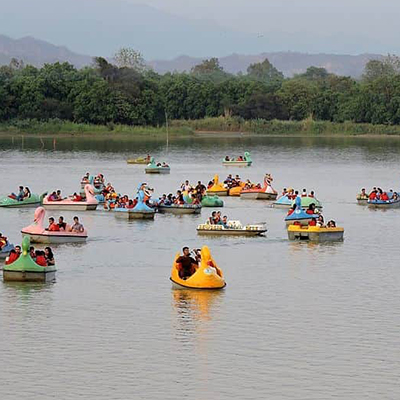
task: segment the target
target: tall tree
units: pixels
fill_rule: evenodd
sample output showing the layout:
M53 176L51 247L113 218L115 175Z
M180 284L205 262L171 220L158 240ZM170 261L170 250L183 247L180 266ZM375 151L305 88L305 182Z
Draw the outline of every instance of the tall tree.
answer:
M251 64L247 69L248 76L254 79L266 82L283 81L284 77L283 73L273 66L267 58L263 62Z
M130 68L135 70L138 72L142 73L148 69L148 67L141 53L133 49L128 47L124 47L119 50L114 56L114 61L115 59L116 65L120 68Z

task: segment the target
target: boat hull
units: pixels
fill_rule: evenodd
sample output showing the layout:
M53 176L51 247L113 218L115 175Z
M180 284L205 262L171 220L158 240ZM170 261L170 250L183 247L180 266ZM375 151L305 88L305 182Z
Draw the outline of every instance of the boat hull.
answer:
M23 237L28 236L30 239L31 243L53 244L76 243L83 243L87 241L87 236L70 235L66 234L65 235L61 234L52 234L48 235L44 234L32 234L21 231Z
M3 270L3 280L7 282L40 282L42 283L51 282L55 280L56 271L41 272L19 271L13 271Z
M166 207L160 206L158 209L160 213L169 213L178 215L193 214L200 214L201 212L201 207Z
M170 278L170 280L172 284L172 288L175 289L182 289L201 290L219 290L223 289L226 285L226 282L224 282L223 286L217 287L193 287L188 285L184 285L177 282Z
M400 199L397 201L385 203L377 203L367 202L367 204L369 208L386 209L399 208L400 206Z
M43 207L48 210L52 210L73 211L87 211L96 210L98 204L81 204L78 202L75 204L56 204L59 202L49 203L45 203L44 202Z
M148 174L169 174L170 172L170 168L145 168L145 173Z
M252 165L252 161L224 161L222 164L225 166L235 166L237 167L250 166Z
M328 229L321 229L321 231L310 230L304 229L306 230L290 230L290 227L288 230L288 236L289 240L300 241L304 240L307 241L320 242L343 241L344 237L344 230L339 228L333 228L332 230Z
M131 220L154 220L155 212L145 211L124 211L126 212L119 211L115 211L114 209L114 213L116 217L123 218Z
M368 200L366 199L357 199L357 204L360 205L366 206L368 204Z
M267 231L268 230L261 230L255 231L240 229L235 229L215 230L197 229L198 234L202 235L219 236L223 235L230 236L247 236L249 237L260 236L264 235Z
M242 190L241 196L240 194L241 199L247 200L245 199L256 200L276 200L277 196L277 194L276 193L256 192L243 192Z
M212 196L210 195L223 196L228 196L228 192L227 190L215 191L211 191L207 190L206 193L206 194Z

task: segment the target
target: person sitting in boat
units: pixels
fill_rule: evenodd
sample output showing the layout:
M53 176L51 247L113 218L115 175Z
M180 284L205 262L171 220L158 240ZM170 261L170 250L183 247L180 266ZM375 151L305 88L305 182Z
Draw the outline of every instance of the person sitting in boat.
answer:
M9 254L9 255L6 259L5 264L7 265L11 264L17 260L19 256L16 251L17 250L12 249Z
M369 200L376 200L377 198L377 190L374 188L369 195Z
M54 201L60 201L62 200L61 191L62 190L57 190L56 192L56 196Z
M30 256L34 261L36 256L35 254L35 250L33 246L30 246L29 253Z
M244 161L243 157L241 156L240 155L237 159L237 161Z
M205 193L206 189L205 185L200 181L199 180L195 188L195 189L197 193L203 195Z
M167 196L168 195L164 194L159 198L158 203L158 205L165 205L165 203L167 200Z
M167 168L170 166L165 162L163 162L162 165L163 168Z
M45 252L40 250L36 250L35 253L35 261L38 265L43 267L47 267L47 263L45 255Z
M12 193L9 197L18 201L22 201L24 198L24 187L19 185L18 194Z
M200 194L198 195L194 194L191 196L192 200L192 205L199 205L200 203L200 198L198 198L202 195Z
M51 248L50 247L46 247L44 253L44 254L46 261L47 266L53 266L55 265L55 261L53 253Z
M70 227L70 231L76 233L80 233L84 232L84 228L82 224L80 222L78 217L76 216L74 216L73 221L74 222L72 226Z
M180 205L184 205L185 203L185 201L182 193L179 189L177 192L176 200L175 198L174 204Z
M359 195L359 199L364 199L362 200L368 199L368 193L367 195L366 190L367 189L363 188L362 187L361 192Z
M230 160L229 156L227 155L224 160L224 161L229 162Z
M317 219L317 223L316 226L321 228L324 227L324 219L322 215L323 214L320 214Z
M393 200L398 200L398 196L397 192L393 192L392 199Z
M171 193L169 194L168 195L165 201L164 200L164 205L169 206L173 204L173 196Z
M232 183L233 179L232 174L229 174L226 179L225 178L224 184L230 185Z
M46 227L46 230L51 231L59 231L60 229L58 225L58 224L55 223L55 219L52 217L50 217L49 220L49 225L47 229Z
M217 223L216 220L216 213L217 215L216 211L213 211L211 215L208 220L208 223L211 225L213 225Z
M307 190L305 189L303 189L301 196L302 197L307 197Z
M209 182L207 186L207 190L208 189L212 188L214 184L214 180L213 180L209 181Z
M61 216L59 218L58 224L60 232L61 231L65 231L67 227L67 225L64 220L64 218L65 217Z
M0 251L6 244L7 246L8 240L8 238L2 235L4 234L0 233Z
M90 175L88 171L83 177L81 180L81 184L89 184L90 182Z
M188 191L192 189L192 188L191 184L190 186L189 180L187 180L183 183L182 184L180 190L183 191L190 192Z
M306 213L312 215L316 213L316 208L314 203L311 203L306 211Z
M308 224L308 226L317 226L317 220L316 218L312 218L312 219Z
M315 198L315 194L314 191L310 191L310 194L309 192L308 197L313 198Z
M327 224L327 228L336 228L336 222L334 220L330 220Z
M288 189L284 188L283 189L281 196L285 196L287 194L287 190Z
M220 222L222 218L221 213L221 211L219 211L216 213L215 220L215 224L219 224L219 222Z
M83 201L83 199L81 195L76 193L75 191L72 197L72 201L77 202Z
M218 224L223 226L224 228L228 228L228 218L227 216L223 216L221 220L220 220Z
M380 200L385 201L389 201L389 197L387 193L386 192L382 192L381 197L380 195Z
M31 192L29 188L27 187L25 187L24 192L24 199L32 197L31 196Z
M289 216L293 214L297 207L296 203L295 205L294 203L288 211L287 216Z
M183 253L184 254L176 259L176 263L180 264L179 273L179 277L184 280L188 279L191 276L196 272L196 266L199 262L190 256L190 251L188 247L183 247L182 251Z

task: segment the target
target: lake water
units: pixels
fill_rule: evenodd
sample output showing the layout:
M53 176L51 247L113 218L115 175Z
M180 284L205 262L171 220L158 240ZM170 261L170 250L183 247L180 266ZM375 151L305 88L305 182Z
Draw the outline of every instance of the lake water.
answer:
M374 211L357 205L354 198L361 187L378 186L400 190L400 139L230 137L216 140L206 136L170 141L168 150L163 140L93 139L0 137L1 194L15 191L18 185L27 185L36 193L61 188L66 195L76 191L84 172L103 173L119 192L134 195L139 182L148 182L158 195L176 190L185 179L209 181L216 172L223 178L230 172L260 182L267 171L273 175L275 189L291 186L314 190L323 204L325 218L334 219L345 228L345 242L321 245L288 242L283 219L286 211L271 208L267 202L225 198L224 214L244 222L268 222L268 235L260 238L206 238L196 236L196 226L207 218L212 209L204 208L200 216L182 216L156 215L155 221L125 221L103 211L78 213L90 235L86 245L66 245L55 247L58 271L56 283L46 285L0 283L0 399L164 399L299 399L395 399L399 397L400 353L400 275L399 254L400 210ZM174 254L184 246L198 247L206 243L225 275L227 287L221 292L173 291L169 279ZM20 229L31 222L34 209L0 209L0 230L15 243L21 242ZM145 176L143 166L127 165L125 159L148 153L171 164L171 175ZM224 155L237 155L247 150L251 152L255 164L249 168L225 168L220 163ZM73 212L61 212L70 221Z

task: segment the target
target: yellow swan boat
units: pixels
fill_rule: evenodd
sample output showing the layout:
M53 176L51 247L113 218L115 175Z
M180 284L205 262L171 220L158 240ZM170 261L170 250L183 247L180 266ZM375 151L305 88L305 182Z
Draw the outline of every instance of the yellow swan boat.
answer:
M240 182L238 186L230 188L228 194L230 195L228 196L240 197L241 195L242 189L244 188L245 184L245 182Z
M212 257L209 249L206 245L201 250L201 260L200 265L195 265L195 272L189 277L183 280L180 275L181 265L176 261L180 255L179 253L175 256L170 279L172 282L174 288L183 289L181 288L190 289L221 289L225 287L226 283L224 279L222 270L216 264Z
M206 193L210 195L227 196L228 196L228 189L224 187L224 185L223 184L219 182L219 176L216 174L214 177L213 181L214 183L212 187L208 189L207 189Z

